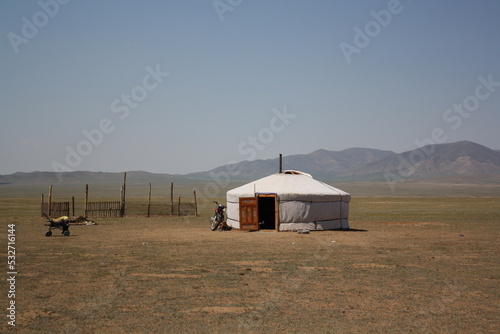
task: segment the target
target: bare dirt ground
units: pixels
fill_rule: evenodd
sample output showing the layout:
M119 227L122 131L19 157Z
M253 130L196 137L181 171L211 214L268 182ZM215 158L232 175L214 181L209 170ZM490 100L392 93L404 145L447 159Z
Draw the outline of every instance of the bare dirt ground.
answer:
M0 328L4 332L37 333L348 333L500 333L499 237L500 233L500 208L498 198L435 199L431 198L359 198L352 201L350 225L353 231L323 231L303 235L291 232L210 232L208 217L129 217L121 219L97 219L97 226L71 226L71 236L65 238L56 231L52 237L44 237L47 228L40 217L1 216L0 244L6 245L8 223L16 224L16 327L8 326L5 315ZM2 309L6 315L8 285L5 278L1 280ZM2 256L6 268L7 253L4 249Z

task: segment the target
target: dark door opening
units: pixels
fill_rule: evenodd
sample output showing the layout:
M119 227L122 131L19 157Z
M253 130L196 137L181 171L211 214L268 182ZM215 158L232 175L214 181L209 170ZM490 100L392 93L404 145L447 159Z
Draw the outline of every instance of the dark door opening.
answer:
M259 229L269 229L276 230L276 195L258 195L258 209L259 225Z

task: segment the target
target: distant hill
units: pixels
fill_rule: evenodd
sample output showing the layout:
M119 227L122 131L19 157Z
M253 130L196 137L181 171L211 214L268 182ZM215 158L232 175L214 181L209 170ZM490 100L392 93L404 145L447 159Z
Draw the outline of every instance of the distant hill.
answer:
M356 176L379 175L386 173L399 173L408 177L428 177L445 176L465 174L493 174L500 173L500 152L496 151L475 143L467 141L454 142L456 143L439 144L426 146L413 150L390 156L375 162L369 163L361 167L349 171L346 175Z
M429 177L474 174L495 174L500 173L500 152L469 141L461 141L456 143L438 144L424 147L402 153L362 148L354 148L338 151L317 150L309 154L287 156L283 158L283 169L292 169L307 172L318 178L334 178L340 180L381 180L385 179L384 173L404 173L405 177ZM221 166L206 172L187 174L191 177L208 178L224 171L237 171L233 176L244 178L253 178L265 176L277 172L279 163L277 159L246 161L228 166Z
M340 151L317 150L311 153L287 156L283 157L283 169L298 170L312 174L316 178L323 179L348 180L385 180L385 173L404 173L404 178L414 178L480 174L500 174L500 152L469 141L458 142L428 146L401 153L383 150L363 148L352 148ZM231 171L232 180L242 180L259 178L278 172L279 166L278 158L265 160L245 161L231 165L221 166L209 171L181 175L161 174L138 171L127 172L127 184L146 184L150 182L157 184L167 184L171 182L195 183L201 180L216 178L226 172ZM79 171L60 173L65 184L122 184L124 173L91 172ZM0 175L0 186L10 184L43 185L56 184L60 181L57 172L32 172Z
M340 151L330 151L322 149L313 152L309 154L302 154L283 157L283 170L287 169L298 170L309 173L316 177L322 177L338 175L347 171L358 168L367 164L376 162L396 154L391 151L386 151L374 149L360 148L351 148ZM235 171L234 177L247 178L263 177L278 172L279 168L279 158L265 160L245 161L231 165L218 167L210 171L187 174L187 176L197 178L208 178L221 172L228 171Z
M453 143L430 145L401 153L363 148L352 148L340 151L317 150L309 154L287 156L283 158L283 169L290 169L303 171L311 174L317 178L334 178L338 180L385 180L385 173L401 173L406 177L426 177L447 176L469 174L495 174L500 173L500 152L469 141L462 141ZM238 172L234 177L251 178L261 177L277 172L279 164L278 158L266 160L245 161L229 166L221 166L207 172L188 174L189 177L209 178L213 175L218 175L221 171L234 170Z
M124 173L112 172L90 172L86 171L64 172L59 174L55 172L36 172L28 173L20 172L7 175L0 175L0 185L11 184L43 185L56 184L62 181L66 184L110 184L123 184ZM151 173L142 171L132 171L127 173L127 184L142 184L150 182L161 183L171 182L184 177L177 175Z

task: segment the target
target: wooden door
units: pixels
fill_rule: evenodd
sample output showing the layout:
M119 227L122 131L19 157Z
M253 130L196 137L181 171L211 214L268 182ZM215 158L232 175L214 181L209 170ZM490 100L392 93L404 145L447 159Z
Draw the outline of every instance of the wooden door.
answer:
M244 197L239 199L239 210L240 230L250 230L252 231L259 230L258 211L258 197Z

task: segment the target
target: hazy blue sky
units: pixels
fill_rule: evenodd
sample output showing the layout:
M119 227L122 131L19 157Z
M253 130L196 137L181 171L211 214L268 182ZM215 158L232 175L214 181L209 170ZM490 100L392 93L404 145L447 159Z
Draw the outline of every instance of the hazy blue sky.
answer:
M500 150L500 0L451 1L407 0L360 1L226 0L127 1L9 0L0 2L1 60L0 95L0 174L27 171L77 170L110 171L142 170L169 173L184 173L207 170L229 162L311 152L317 149L340 150L353 147L379 148L400 152L416 148L422 143L469 140Z

